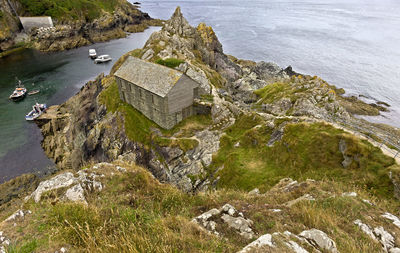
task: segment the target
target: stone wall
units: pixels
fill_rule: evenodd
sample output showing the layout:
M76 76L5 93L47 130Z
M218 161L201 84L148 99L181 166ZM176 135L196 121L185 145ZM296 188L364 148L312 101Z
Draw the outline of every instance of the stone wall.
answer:
M50 17L44 16L46 17L20 17L20 20L25 31L26 32L30 32L31 29L36 27L37 28L43 27L47 28L49 27L53 27L53 22L51 17Z

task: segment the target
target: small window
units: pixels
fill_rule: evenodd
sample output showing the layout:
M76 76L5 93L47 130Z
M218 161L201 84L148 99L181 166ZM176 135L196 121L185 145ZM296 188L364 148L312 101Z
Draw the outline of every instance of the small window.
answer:
M139 89L139 95L141 99L143 96L142 91L143 90Z
M152 104L155 104L155 98L153 94L151 95L152 99Z

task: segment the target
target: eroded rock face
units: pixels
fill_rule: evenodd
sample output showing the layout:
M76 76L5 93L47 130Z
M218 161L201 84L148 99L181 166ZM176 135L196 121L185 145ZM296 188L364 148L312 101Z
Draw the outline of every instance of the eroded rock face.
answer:
M141 146L130 141L125 134L123 117L118 114L107 113L106 107L98 101L98 96L103 89L102 82L104 76L100 75L95 81L88 82L79 92L65 103L57 107L51 107L48 112L41 117L38 122L43 136L42 146L47 156L53 159L58 166L64 169L80 169L85 162L90 161L98 162L115 160L120 155L130 152L135 152L137 161L139 163L143 163L143 152Z
M251 227L253 223L251 220L245 218L242 213L237 211L234 207L229 204L225 204L222 208L218 209L212 209L196 217L191 221L198 224L211 233L218 235L222 234L219 230L222 223L228 224L228 227L235 231L243 237L247 239L252 239L255 235Z
M282 115L293 116L302 116L329 121L338 118L341 120L346 121L350 119L350 115L346 110L337 100L335 90L323 80L315 77L307 76L293 76L289 78L281 78L278 82L283 91L277 93L274 101L268 101L263 103L262 106L263 111L278 116Z
M195 139L199 143L197 147L184 153L183 151L178 148L168 148L170 147L163 148L163 152L168 163L166 169L168 172L168 181L176 185L181 189L187 192L191 192L208 187L210 182L200 179L193 181L187 177L190 175L201 175L205 172L205 168L211 164L212 160L212 155L218 151L220 142L221 133L217 131L211 131L207 129L198 132L191 138Z
M127 2L112 13L104 13L98 18L93 21L88 23L84 21L65 22L62 24L57 24L52 28L39 28L31 31L31 37L34 42L34 47L42 51L59 51L83 46L98 42L106 41L112 39L121 38L127 36L124 30L128 30L131 25L139 24L147 20L151 20L149 15L140 11Z
M15 43L14 39L16 38L16 34L20 31L19 22L14 13L9 3L13 4L18 10L19 3L16 1L0 0L0 12L2 13L2 17L0 19L0 53L9 49L13 47Z

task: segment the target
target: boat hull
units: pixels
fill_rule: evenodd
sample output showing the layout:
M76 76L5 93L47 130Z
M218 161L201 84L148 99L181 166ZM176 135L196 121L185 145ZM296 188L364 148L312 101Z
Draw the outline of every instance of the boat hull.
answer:
M13 101L19 101L25 98L26 94L19 96L10 96L10 99Z
M47 105L45 104L37 104L35 105L39 106L40 110L36 110L34 109L28 113L25 117L26 120L29 121L33 121L39 117L41 115L46 112L47 108Z

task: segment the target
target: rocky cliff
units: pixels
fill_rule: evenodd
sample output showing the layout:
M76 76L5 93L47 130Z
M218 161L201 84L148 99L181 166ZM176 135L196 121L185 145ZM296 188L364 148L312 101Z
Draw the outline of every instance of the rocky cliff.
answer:
M87 17L52 17L55 25L53 28L41 28L33 29L29 32L28 36L23 33L21 25L16 15L35 15L29 12L29 9L18 1L1 0L0 4L0 52L11 48L17 46L16 43L28 45L42 51L57 51L69 49L117 38L121 38L126 36L126 32L137 32L142 31L151 25L160 25L162 21L152 19L147 13L143 13L135 6L126 1L117 1L113 11L100 9L102 13L92 20L88 20Z
M10 48L14 45L14 39L17 33L21 30L21 26L17 17L16 16L12 6L10 3L16 6L18 2L14 1L1 0L0 3L0 53Z

